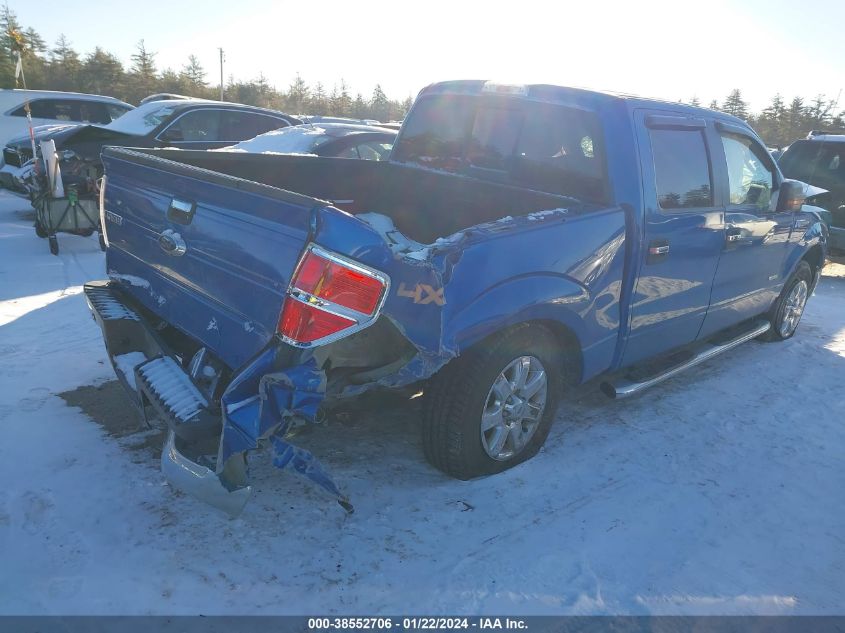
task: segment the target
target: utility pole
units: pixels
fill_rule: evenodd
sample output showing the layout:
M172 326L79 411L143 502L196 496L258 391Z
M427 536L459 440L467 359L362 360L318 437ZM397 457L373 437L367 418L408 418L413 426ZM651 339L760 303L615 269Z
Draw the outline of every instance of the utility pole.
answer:
M220 101L224 101L224 91L223 74L223 70L224 52L221 46L219 49L220 67Z

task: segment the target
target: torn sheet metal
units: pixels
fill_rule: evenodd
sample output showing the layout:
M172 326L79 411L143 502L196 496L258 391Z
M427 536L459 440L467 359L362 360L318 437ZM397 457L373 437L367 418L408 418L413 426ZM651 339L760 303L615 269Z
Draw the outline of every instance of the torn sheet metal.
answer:
M317 459L311 453L288 442L285 437L295 423L315 420L320 405L325 397L326 377L312 356L302 363L282 370L276 370L276 349L272 347L257 358L232 384L222 398L223 412L223 426L218 457L217 476L225 488L234 493L247 487L247 473L243 465L247 453L270 443L273 464L280 469L289 469L309 479L333 497L349 512L352 506ZM213 500L205 499L219 507Z

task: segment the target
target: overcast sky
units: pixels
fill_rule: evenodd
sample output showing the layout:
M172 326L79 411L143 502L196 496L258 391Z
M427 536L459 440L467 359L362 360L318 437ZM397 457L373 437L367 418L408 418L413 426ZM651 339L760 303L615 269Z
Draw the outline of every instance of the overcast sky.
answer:
M392 99L415 95L425 84L446 79L490 78L519 83L549 83L610 90L674 100L698 97L706 106L714 97L721 101L732 88L739 88L755 110L764 107L774 93L812 97L821 92L834 99L845 86L845 0L720 0L660 2L652 0L605 2L598 0L511 0L507 2L458 0L285 2L266 0L141 0L137 1L63 0L56 2L9 0L23 25L35 28L50 44L63 32L79 52L87 53L97 44L128 62L138 40L144 38L148 50L155 51L158 68L182 68L189 54L195 54L207 70L209 83L219 83L217 46L225 49L224 75L250 80L262 72L275 87L286 88L298 71L308 83L324 82L328 90L343 77L352 90L368 96L378 82ZM845 94L838 103L845 108Z

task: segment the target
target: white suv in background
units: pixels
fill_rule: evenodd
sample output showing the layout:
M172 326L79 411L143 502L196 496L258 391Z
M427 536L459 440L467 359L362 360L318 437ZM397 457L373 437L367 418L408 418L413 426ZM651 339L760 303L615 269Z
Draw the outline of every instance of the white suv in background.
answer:
M88 123L106 125L131 110L133 106L112 97L67 92L32 90L2 89L0 93L0 147L4 147L8 141L28 133L28 127L24 105L29 102L34 126L56 124Z
M24 105L29 102L33 126L43 128L50 125L109 124L135 107L112 97L66 92L33 90L2 89L0 93L0 148L3 148L3 155L0 161L0 186L12 189L19 189L23 178L31 167L31 151L23 155L6 147L9 141L30 134Z

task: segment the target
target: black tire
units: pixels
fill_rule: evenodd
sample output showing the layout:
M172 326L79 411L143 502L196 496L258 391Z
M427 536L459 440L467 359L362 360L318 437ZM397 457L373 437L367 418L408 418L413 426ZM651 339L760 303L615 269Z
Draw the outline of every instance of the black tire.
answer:
M802 259L787 282L778 298L767 315L772 327L757 339L766 342L778 342L791 338L797 330L798 322L792 328L785 332L781 329L788 310L788 301L794 289L803 282L806 286L808 296L812 285L813 274L809 264ZM807 296L804 300L804 305L806 305ZM801 314L797 318L800 323ZM803 312L803 305L801 311Z
M48 237L48 233L39 220L35 220L34 226L35 232L38 237L43 239Z
M534 456L545 441L550 429L563 388L566 356L554 335L544 327L525 324L492 337L449 363L434 376L425 390L422 431L424 452L427 460L444 473L463 480L504 471ZM506 459L495 459L489 455L482 442L482 414L487 406L493 383L512 361L523 356L533 357L541 362L546 374L546 402L536 428L522 449Z
M59 249L57 238L54 236L49 236L49 248L52 255L58 255Z

